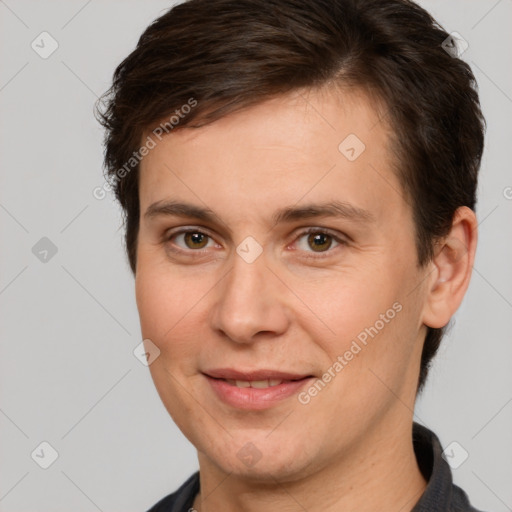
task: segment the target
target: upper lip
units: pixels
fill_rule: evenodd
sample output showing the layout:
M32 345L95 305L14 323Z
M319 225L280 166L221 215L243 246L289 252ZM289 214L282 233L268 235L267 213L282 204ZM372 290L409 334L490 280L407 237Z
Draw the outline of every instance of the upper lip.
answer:
M255 381L272 379L279 380L297 380L313 376L309 374L303 374L289 373L275 370L265 369L250 371L241 371L228 368L224 368L220 369L214 369L203 372L207 375L214 378L231 380L250 381Z

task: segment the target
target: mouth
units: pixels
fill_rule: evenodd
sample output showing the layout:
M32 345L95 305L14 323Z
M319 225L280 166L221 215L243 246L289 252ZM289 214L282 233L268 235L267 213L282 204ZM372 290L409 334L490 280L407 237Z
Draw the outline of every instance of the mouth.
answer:
M296 393L315 377L310 374L299 374L268 370L245 372L229 369L220 369L206 372L204 374L218 399L227 404L238 409L253 410L262 410L273 406Z
M277 386L285 382L294 382L302 379L285 380L283 379L270 379L249 381L245 380L219 379L225 381L230 385L235 386L239 388L250 388L264 389Z

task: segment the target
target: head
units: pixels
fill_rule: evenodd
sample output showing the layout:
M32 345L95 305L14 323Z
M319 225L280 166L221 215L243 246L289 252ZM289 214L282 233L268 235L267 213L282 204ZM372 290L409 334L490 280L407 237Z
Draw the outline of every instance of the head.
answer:
M135 279L143 336L152 340L162 353L150 368L158 390L175 421L202 452L218 440L219 454L228 449L230 435L242 444L259 438L258 433L276 424L269 410L249 427L244 422L252 413L228 414L228 408L207 410L208 387L203 372L237 363L246 369L266 367L306 371L328 386L305 394L293 421L308 425L309 417L323 417L327 432L340 426L328 408L339 407L369 429L388 414L393 418L391 402L382 398L389 390L411 400L422 387L448 321L466 291L476 241L474 215L477 176L483 148L483 122L473 76L467 64L446 52L441 45L448 35L422 8L406 0L315 0L191 0L172 8L146 29L134 51L116 68L113 85L104 98L99 118L107 130L105 160L107 172L125 214L127 254ZM294 461L331 448L319 446L312 428L303 440L312 449L295 456ZM330 202L343 205L341 217L319 216L315 208ZM349 430L336 446L348 447L358 434ZM277 433L274 445L265 449L277 450L284 440ZM318 227L310 234L298 232L305 225ZM183 226L196 227L190 234L178 233ZM337 356L345 354L350 359L342 364ZM328 256L310 257L325 250Z

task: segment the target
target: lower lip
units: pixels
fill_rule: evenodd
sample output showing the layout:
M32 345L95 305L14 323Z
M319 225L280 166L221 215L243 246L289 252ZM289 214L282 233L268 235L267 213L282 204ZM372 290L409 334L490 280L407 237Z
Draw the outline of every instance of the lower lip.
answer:
M281 401L295 394L304 386L314 379L312 377L294 381L290 381L284 382L278 385L266 388L242 388L229 384L224 380L214 378L207 376L206 377L214 391L221 400L229 405L240 409L251 410L261 410L269 408L275 405Z

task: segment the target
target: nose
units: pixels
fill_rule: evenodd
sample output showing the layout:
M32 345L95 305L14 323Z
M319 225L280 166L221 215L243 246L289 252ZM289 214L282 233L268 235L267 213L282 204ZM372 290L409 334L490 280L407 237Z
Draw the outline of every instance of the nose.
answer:
M210 316L212 329L220 333L234 342L240 344L246 344L251 343L262 337L276 337L286 332L290 324L290 311L286 299L286 289L281 280L276 277L276 271L268 268L264 251L255 261L249 263L236 253L233 256L233 263L231 269L220 283L215 288L214 304Z

